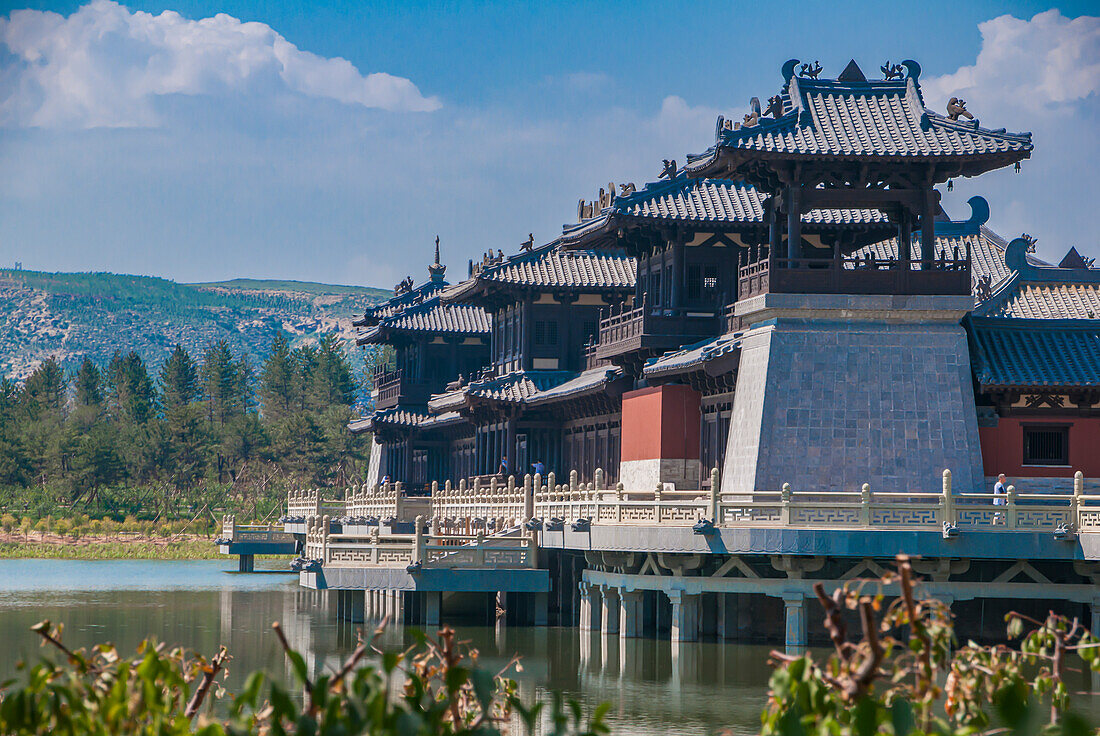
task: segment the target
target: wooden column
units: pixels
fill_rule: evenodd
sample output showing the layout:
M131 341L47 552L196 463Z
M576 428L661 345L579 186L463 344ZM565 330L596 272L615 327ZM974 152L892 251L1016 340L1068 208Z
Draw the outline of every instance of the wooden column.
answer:
M788 258L795 259L802 257L801 238L801 184L797 182L790 184L787 191L787 200L788 209L787 216Z
M525 470L518 468L517 464L516 447L516 411L511 411L506 421L506 437L504 454L508 456L509 462L509 472L521 479Z
M931 187L923 192L921 216L921 239L923 268L928 268L934 258L935 240L934 222L936 205L936 191Z
M910 221L910 213L906 207L900 206L898 217L899 260L905 264L904 270L909 270L909 264L912 259L911 252L911 237L912 231Z
M769 261L773 263L779 252L781 245L781 232L778 208L778 195L774 195L768 200L769 204L767 216L769 227Z

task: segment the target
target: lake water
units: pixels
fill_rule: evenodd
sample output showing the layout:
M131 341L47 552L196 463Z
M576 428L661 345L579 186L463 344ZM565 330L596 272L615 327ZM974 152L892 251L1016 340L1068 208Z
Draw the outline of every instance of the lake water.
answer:
M37 637L28 628L42 619L65 623L64 642L73 647L109 641L130 652L147 635L211 655L224 643L232 655L229 684L235 690L249 671L262 668L275 677L289 677L284 656L269 625L280 620L294 646L304 653L313 671L336 667L355 646L357 625L336 622L321 593L299 589L296 576L276 573L236 574L233 561L108 561L0 560L0 681L14 675L17 660L43 656ZM593 707L604 700L615 703L608 718L615 734L711 734L728 728L734 733L756 733L766 693L768 647L712 642L673 645L667 640L636 639L624 640L562 628L459 627L460 634L478 648L486 667L501 666L514 654L522 655L523 672L516 676L526 697L556 689ZM411 641L405 629L391 628L382 643L396 649Z

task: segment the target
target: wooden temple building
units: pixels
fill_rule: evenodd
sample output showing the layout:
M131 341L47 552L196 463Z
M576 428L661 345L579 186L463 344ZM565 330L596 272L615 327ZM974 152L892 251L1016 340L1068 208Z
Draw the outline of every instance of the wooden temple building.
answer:
M777 490L786 481L799 490L917 490L951 467L958 489L983 490L997 473L1068 490L1074 468L1100 477L1100 272L1074 250L1057 267L1036 258L1027 239L1006 242L987 227L989 204L975 196L968 219L951 220L940 205L939 190L955 179L1015 166L1032 155L1031 135L984 127L957 101L944 114L925 106L916 61L891 67L886 79L870 81L853 61L834 79L819 79L792 59L765 106L754 99L740 120L718 118L713 145L681 166L669 159L654 183L610 185L595 200L579 202L576 222L545 246L527 242L514 255L487 254L459 284L446 283L437 247L428 282L414 287L410 278L359 321L361 345L392 345L396 360L375 374L374 412L350 427L373 436L369 484L387 477L414 489L438 481L545 471L590 481L601 468L604 480L635 488L704 489L718 467L723 491Z

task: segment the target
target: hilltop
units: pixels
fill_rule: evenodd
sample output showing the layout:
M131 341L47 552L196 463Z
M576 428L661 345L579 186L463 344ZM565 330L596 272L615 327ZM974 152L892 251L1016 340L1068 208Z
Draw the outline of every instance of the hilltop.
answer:
M0 269L0 373L18 379L26 377L44 358L55 356L67 367L74 367L86 355L104 365L115 350L136 350L153 370L160 365L177 342L197 358L216 340L226 339L234 352L248 355L255 366L262 362L275 332L287 332L295 345L307 343L334 331L351 347L355 346L351 317L391 294L386 289L292 281L244 279L190 285L156 277L101 273L61 273ZM357 368L362 363L363 351L349 351Z

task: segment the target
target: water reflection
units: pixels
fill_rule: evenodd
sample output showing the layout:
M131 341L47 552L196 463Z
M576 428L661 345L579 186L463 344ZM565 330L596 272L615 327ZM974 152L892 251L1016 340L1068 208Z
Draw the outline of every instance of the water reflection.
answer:
M0 561L0 681L14 675L16 660L43 656L29 627L43 618L65 623L65 642L78 647L108 640L130 651L148 634L211 654L224 642L231 651L229 687L239 688L248 672L262 668L272 676L289 680L289 668L269 625L280 620L292 644L302 652L312 674L335 670L356 645L358 630L372 630L374 621L354 625L335 621L335 594L300 589L294 576L228 574L232 561L75 563L60 561ZM484 667L502 668L515 653L522 656L521 693L528 698L557 689L591 707L608 700L614 704L609 716L614 732L642 736L650 734L710 734L729 727L733 733L758 733L760 708L765 704L769 646L714 642L672 643L666 640L623 638L563 628L516 628L498 627L459 627L459 634L479 650ZM383 633L382 646L401 649L413 641L408 629L394 627Z

